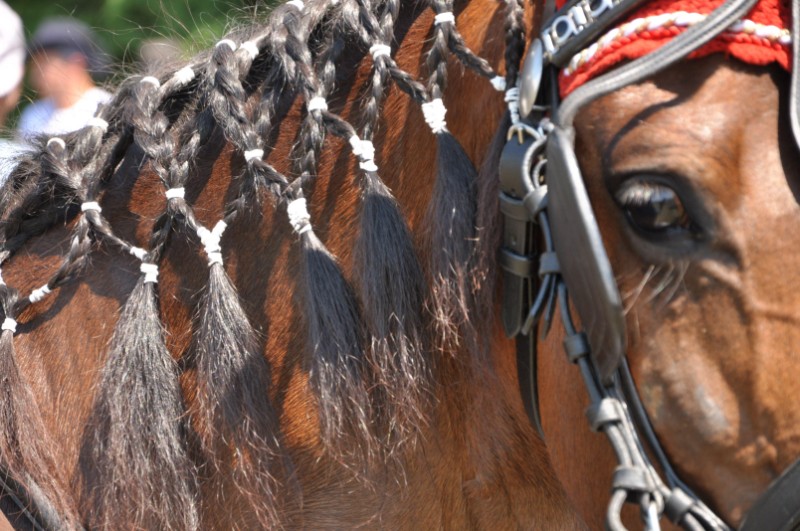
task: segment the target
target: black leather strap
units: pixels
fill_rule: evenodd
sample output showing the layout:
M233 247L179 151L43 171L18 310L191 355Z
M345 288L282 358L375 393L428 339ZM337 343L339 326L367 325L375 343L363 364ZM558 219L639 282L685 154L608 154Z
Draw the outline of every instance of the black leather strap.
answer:
M532 330L529 335L516 335L517 359L517 371L520 390L525 409L531 423L537 430L540 436L544 441L544 432L540 415L538 397L537 366L536 335L536 331Z
M795 463L773 482L765 493L760 497L749 511L740 527L740 531L760 531L764 530L777 531L800 531L800 458Z

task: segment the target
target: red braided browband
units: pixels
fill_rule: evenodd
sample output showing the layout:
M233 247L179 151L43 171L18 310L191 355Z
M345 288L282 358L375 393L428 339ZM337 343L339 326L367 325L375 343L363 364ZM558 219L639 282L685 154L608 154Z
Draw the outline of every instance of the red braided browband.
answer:
M622 61L638 58L656 49L687 28L703 19L721 4L723 0L654 0L637 11L623 23L606 33L593 44L575 56L567 67L562 70L559 81L561 95L565 96L577 87ZM744 62L756 65L764 65L775 62L790 71L791 44L790 25L790 8L788 2L780 0L761 0L747 17L713 40L690 54L688 58L698 58L717 52L722 52Z

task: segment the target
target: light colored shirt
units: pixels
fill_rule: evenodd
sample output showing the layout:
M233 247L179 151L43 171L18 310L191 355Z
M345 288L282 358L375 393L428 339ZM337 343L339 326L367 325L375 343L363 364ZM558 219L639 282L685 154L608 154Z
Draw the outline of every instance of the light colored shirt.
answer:
M82 128L93 116L99 104L107 102L111 98L111 94L104 90L95 87L84 93L76 103L70 107L62 109L57 108L52 99L44 99L36 101L26 107L20 117L18 128L19 136L24 139L29 139L40 134L62 134Z

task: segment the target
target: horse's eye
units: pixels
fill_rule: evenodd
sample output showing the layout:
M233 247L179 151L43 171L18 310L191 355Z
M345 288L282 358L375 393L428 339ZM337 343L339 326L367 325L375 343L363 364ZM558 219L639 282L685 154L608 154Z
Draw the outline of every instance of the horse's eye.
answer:
M649 233L665 233L682 229L687 230L691 228L691 221L678 194L670 187L657 182L634 179L629 179L616 194L616 198L620 206L625 212L629 220L637 229Z

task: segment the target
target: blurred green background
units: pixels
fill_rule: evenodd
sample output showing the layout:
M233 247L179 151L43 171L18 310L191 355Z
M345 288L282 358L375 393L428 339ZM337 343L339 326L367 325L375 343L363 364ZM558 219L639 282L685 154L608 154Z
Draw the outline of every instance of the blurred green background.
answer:
M253 16L263 16L274 0L64 0L5 0L20 16L29 36L43 19L55 16L72 16L84 21L94 29L111 54L119 61L128 64L137 58L138 50L143 40L161 37L173 38L181 42L187 53L217 41L231 22L252 20Z
M45 18L71 16L83 21L93 28L105 49L114 59L117 77L134 69L139 58L139 50L143 42L154 39L167 38L177 43L184 55L190 56L196 51L210 46L217 42L230 26L264 18L270 8L283 0L5 0L21 17L28 38ZM26 82L22 98L16 112L11 115L6 125L11 129L15 127L21 109L36 97ZM103 84L113 85L115 80L113 76Z

